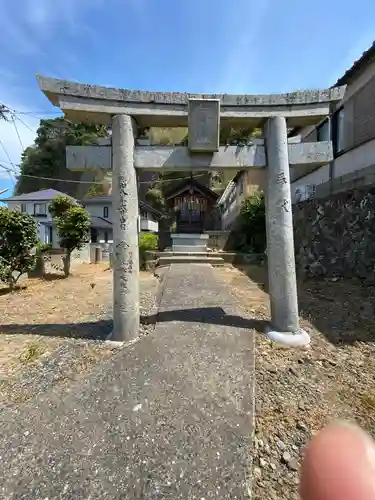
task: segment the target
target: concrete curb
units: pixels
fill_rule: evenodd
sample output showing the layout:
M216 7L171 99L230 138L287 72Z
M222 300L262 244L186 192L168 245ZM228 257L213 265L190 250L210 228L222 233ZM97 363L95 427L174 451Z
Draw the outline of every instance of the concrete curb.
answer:
M157 278L159 280L159 284L157 293L156 298L156 318L159 312L160 306L165 289L165 284L167 280L170 270L170 265L166 266L165 266L158 268L158 272L153 273ZM155 320L156 323L156 319Z
M254 448L256 429L256 382L257 384L256 375L256 361L257 343L257 339L256 334L254 334L253 345L252 365L253 369L252 377L253 383L250 389L251 393L252 418L251 427L252 431L251 436L251 446L249 456L248 472L247 485L247 492L250 499L252 499L253 481L254 454Z

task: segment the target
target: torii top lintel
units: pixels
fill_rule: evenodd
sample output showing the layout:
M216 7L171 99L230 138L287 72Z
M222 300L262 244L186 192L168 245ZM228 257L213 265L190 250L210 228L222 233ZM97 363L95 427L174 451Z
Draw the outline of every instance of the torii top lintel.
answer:
M324 90L311 90L282 94L255 95L213 94L195 94L168 92L157 92L117 89L79 83L36 75L40 88L54 105L60 107L66 117L74 121L109 124L113 115L119 113L132 115L140 126L147 127L164 127L187 126L188 120L188 105L189 99L220 99L220 121L233 125L244 126L261 126L268 117L278 115L285 116L290 127L303 126L316 123L329 114L330 104L343 100L346 86L328 88Z

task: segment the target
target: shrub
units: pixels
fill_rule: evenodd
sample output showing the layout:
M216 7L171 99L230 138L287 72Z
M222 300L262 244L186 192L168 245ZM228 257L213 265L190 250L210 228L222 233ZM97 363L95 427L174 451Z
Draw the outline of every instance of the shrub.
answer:
M52 244L46 243L44 243L38 242L37 247L37 252L41 254L44 254L49 252L52 248Z
M88 240L88 235L90 227L90 218L86 210L75 202L75 200L67 196L57 196L52 201L49 208L51 214L56 225L57 231L60 238L60 247L66 250L66 254L63 258L64 270L65 277L70 274L71 253L75 250L79 250Z
M243 237L242 247L257 253L261 253L265 251L266 245L266 229L265 206L264 194L257 194L247 198L241 205L240 214L240 224Z
M21 275L30 271L35 267L35 248L38 242L36 222L29 214L11 210L1 207L0 210L0 280L8 284L11 289L13 289Z
M146 254L147 251L154 251L158 250L159 242L159 238L157 234L151 233L141 233L139 237L139 255L140 267L144 269Z
M151 250L156 250L158 249L159 239L158 235L153 233L141 233L139 239L139 246L140 250L144 251Z

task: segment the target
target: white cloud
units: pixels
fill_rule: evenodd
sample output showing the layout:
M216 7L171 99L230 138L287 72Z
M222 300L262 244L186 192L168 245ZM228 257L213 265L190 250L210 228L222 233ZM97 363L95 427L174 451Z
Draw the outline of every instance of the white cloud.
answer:
M61 30L61 25L73 31L85 29L83 16L89 11L105 5L104 0L47 0L23 0L25 3L25 20L34 31L37 36L46 37L57 30Z
M41 64L44 54L49 48L45 41L62 29L72 32L77 29L82 22L83 14L88 10L101 5L103 0L36 0L19 0L14 2L0 1L0 16L3 33L0 42L0 50L2 45L7 48L7 54L14 54L7 66L0 68L0 102L12 109L26 113L35 110L35 105L27 102L27 92L24 97L22 92L17 92L15 84L18 78L18 72L13 71L13 64L19 55L35 58ZM37 129L39 125L39 118L29 114L20 114L18 119L6 121L0 119L0 163L7 168L16 169L21 160L23 149L33 144ZM74 64L74 55L66 54L66 64ZM8 173L0 167L0 178L9 178ZM59 58L60 62L64 61L64 54L60 54Z
M13 2L8 1L0 2L0 14L2 33L0 40L0 45L6 46L8 53L14 52L18 54L42 56L48 48L45 44L52 36L64 30L71 34L88 30L84 22L84 15L89 11L105 5L104 0L17 0Z
M19 10L15 9L15 11L11 10L15 7L10 3L4 3L0 3L0 14L2 34L0 38L0 44L6 49L8 53L13 53L27 55L41 54L42 50L31 35L30 30L22 23L22 19L19 13L25 12L21 4Z
M264 20L269 4L269 0L259 0L255 3L246 0L241 6L236 5L235 14L237 23L225 23L231 27L231 32L227 34L231 41L231 43L226 53L222 58L223 62L223 71L216 87L215 92L220 93L246 93L256 67L256 41L261 29L264 29Z
M19 81L20 72L15 69L18 55L26 56L37 61L39 67L45 64L45 56L49 49L47 40L63 30L72 34L77 30L85 30L84 23L84 15L87 11L104 5L104 0L19 0L11 2L0 0L0 15L2 30L2 36L0 40L0 50L8 55L8 64L0 67L0 102L12 109L26 113L35 110L35 104L28 102L30 92L21 92L21 88L16 86ZM0 163L6 167L12 169L20 163L22 151L33 143L39 123L39 118L28 114L21 114L15 122L0 120ZM75 54L59 54L59 68L63 74L63 65L75 66ZM7 172L2 168L0 172L0 178L8 178Z
M357 60L361 57L363 52L367 50L372 44L374 40L375 25L372 29L365 32L358 38L344 57L337 60L338 64L335 72L330 75L328 81L329 85L333 85L353 64Z

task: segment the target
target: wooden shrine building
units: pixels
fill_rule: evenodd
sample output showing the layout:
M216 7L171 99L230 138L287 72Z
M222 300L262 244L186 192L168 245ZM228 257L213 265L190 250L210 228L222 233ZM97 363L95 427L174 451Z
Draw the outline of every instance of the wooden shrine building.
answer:
M202 233L206 230L216 229L213 226L215 217L214 216L218 195L207 187L197 182L194 178L190 178L179 183L169 190L165 195L167 207L175 212L176 230L177 233Z

